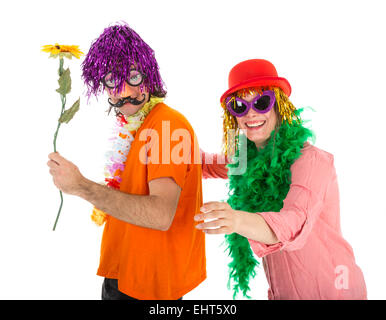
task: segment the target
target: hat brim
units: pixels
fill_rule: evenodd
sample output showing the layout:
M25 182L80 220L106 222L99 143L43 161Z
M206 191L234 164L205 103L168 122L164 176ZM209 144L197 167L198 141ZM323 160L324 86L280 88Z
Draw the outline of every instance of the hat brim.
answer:
M259 77L257 78L249 79L246 81L240 83L230 88L221 96L220 101L221 102L229 95L239 90L248 88L252 87L269 86L273 86L281 88L285 94L289 97L291 93L291 87L289 83L285 78L277 77Z

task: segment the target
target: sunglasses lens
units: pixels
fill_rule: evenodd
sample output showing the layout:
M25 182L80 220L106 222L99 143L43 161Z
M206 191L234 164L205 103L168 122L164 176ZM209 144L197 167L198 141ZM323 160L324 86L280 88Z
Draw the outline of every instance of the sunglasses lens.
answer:
M130 85L135 86L136 86L140 85L143 81L143 76L140 72L136 70L132 70L130 73L128 81Z
M261 98L254 102L254 105L253 105L255 109L260 110L262 111L267 109L270 106L271 100L270 96L264 95L266 96L262 96Z
M237 114L241 114L246 111L247 106L243 103L240 101L233 99L231 99L228 103L228 108L230 108L233 112L233 113Z
M107 74L104 78L104 82L105 86L107 86L109 88L115 88L116 84L116 81L113 79L112 74L111 72Z

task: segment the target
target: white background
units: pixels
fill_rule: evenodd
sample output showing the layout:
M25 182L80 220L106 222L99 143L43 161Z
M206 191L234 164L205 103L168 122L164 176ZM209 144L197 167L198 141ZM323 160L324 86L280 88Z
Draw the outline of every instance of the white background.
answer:
M317 112L307 112L303 117L312 120L311 125L317 135L316 146L333 154L340 187L342 233L353 247L357 263L364 272L369 299L384 299L386 261L384 243L386 219L385 192L385 84L386 66L384 1L190 1L65 1L14 1L3 4L0 15L1 31L1 131L0 284L0 299L100 299L102 279L96 275L102 229L95 226L89 219L91 205L81 199L65 195L63 211L56 231L51 231L59 204L59 191L54 187L46 165L48 154L53 151L52 142L60 109L60 98L56 92L58 61L40 51L42 44L77 44L86 53L91 43L109 25L124 19L154 49L168 92L166 103L183 113L189 120L197 133L201 147L208 152L220 152L222 125L219 97L227 88L227 75L232 66L245 59L264 58L274 62L280 76L287 78L293 87L291 99L297 108L311 106ZM58 140L58 151L77 165L85 176L95 181L102 180L104 154L107 150L112 118L106 115L106 97L86 101L85 88L80 79L80 60L65 60L65 66L70 66L73 82L72 91L68 98L68 107L81 95L81 109L71 122L62 126ZM232 292L227 289L227 258L222 236L207 236L207 280L187 295L184 299L232 299ZM204 201L226 199L225 181L212 180L203 182ZM267 283L262 269L252 284L252 298L267 299Z

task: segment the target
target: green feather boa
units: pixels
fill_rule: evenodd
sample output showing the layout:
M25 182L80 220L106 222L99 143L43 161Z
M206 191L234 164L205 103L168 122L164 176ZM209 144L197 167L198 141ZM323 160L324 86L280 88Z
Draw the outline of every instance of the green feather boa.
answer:
M301 150L308 139L315 140L314 134L310 129L303 127L302 122L289 124L285 121L275 135L273 130L267 143L263 148L257 149L254 143L246 138L247 148L247 165L246 172L241 175L229 175L229 193L228 204L235 210L240 210L248 212L279 212L283 206L283 202L289 190L291 182L291 174L290 167L301 155ZM249 280L256 275L255 268L259 263L256 259L247 239L239 234L233 233L224 237L232 260L229 264L229 274L228 289L233 281L234 300L240 290L248 299ZM296 111L299 120L303 108ZM229 168L237 167L238 163L228 165ZM243 150L240 145L237 150Z

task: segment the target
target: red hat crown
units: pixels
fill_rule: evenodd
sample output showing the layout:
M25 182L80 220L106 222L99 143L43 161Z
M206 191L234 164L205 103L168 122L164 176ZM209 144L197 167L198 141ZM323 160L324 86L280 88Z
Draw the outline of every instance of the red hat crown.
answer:
M220 101L222 101L229 95L241 89L260 86L276 86L281 88L288 97L291 93L291 87L289 83L286 79L279 77L275 67L271 62L263 59L251 59L241 62L232 68L229 74L228 80L229 88L221 97Z

